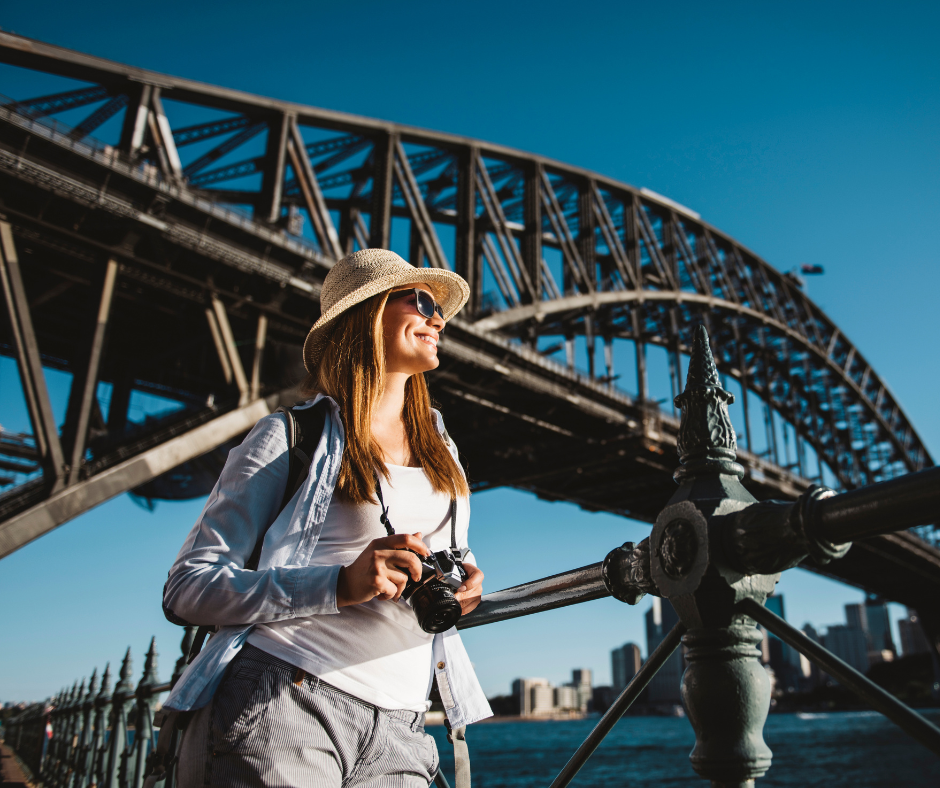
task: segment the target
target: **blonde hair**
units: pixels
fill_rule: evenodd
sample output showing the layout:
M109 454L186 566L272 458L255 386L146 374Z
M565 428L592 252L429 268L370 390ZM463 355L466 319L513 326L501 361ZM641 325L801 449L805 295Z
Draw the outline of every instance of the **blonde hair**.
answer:
M346 434L345 445L336 489L347 499L356 503L376 503L373 492L376 469L389 481L390 475L381 450L372 436L371 425L374 408L385 386L385 345L381 322L390 290L350 307L337 320L322 352L316 373L308 375L304 385L307 394L319 392L331 397L338 403ZM457 498L470 495L466 479L434 425L428 388L423 374L415 374L406 381L402 416L411 451L435 490Z

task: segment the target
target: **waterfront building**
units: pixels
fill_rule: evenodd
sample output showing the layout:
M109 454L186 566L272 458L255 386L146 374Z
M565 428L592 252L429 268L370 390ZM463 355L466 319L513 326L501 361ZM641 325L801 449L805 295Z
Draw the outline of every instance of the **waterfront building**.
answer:
M803 677L799 652L791 648L775 635L766 631L761 627L764 637L762 644L762 662L772 669L776 687L779 691L786 692L796 691L803 682ZM766 601L766 608L786 621L783 595L771 595Z
M862 673L866 673L870 666L868 655L868 642L865 632L857 627L846 625L830 625L822 639L822 645L845 662Z
M648 702L652 705L673 705L681 703L680 685L683 668L683 651L680 647L672 654L648 685ZM678 617L671 603L654 596L652 606L646 615L647 654L651 654L678 621Z
M582 711L587 711L592 698L592 671L589 669L574 669L572 672L572 686L576 688L579 700L578 707Z
M858 603L854 604L849 604L845 605L846 621L848 626L865 632L867 637L868 630L867 613L865 605Z
M869 664L873 664L883 661L889 661L897 655L891 632L889 613L887 603L880 597L873 595L869 595L864 604L851 604L845 606L848 626L864 631L866 638Z
M518 703L518 712L520 716L532 716L536 705L535 700L534 690L540 687L549 687L549 696L551 696L551 688L547 679L541 678L520 678L513 681L512 686L512 691ZM552 705L553 699L550 697L548 704Z
M554 707L559 710L575 711L581 709L581 702L579 690L578 686L565 685L554 688Z
M554 688L547 682L544 684L540 684L531 688L531 709L530 714L533 716L549 716L553 714L555 709L555 699Z
M875 595L868 595L865 605L870 650L878 659L871 661L883 661L892 659L897 653L891 632L890 618L887 604L883 598Z
M801 671L803 678L803 687L807 689L812 689L819 685L823 674L818 667L807 659L804 655L800 654L800 659ZM809 623L805 623L802 631L805 635L818 644L822 645L822 639L815 628Z
M930 652L930 646L915 610L908 608L906 618L899 620L898 625L902 655L906 657L912 655Z
M613 686L597 686L592 689L592 710L601 714L605 713L610 707L619 694Z
M641 652L639 646L633 643L627 643L620 647L612 650L611 655L612 676L613 680L612 686L617 693L621 692L637 673L642 665Z

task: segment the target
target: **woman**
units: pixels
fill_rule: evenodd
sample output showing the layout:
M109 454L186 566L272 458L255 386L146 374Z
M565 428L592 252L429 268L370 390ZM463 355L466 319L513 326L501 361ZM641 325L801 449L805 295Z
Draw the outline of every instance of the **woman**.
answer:
M311 408L326 398L325 425L305 483L280 512L287 476L287 425L283 413L265 417L230 455L218 482L170 572L163 603L174 614L192 622L222 626L181 678L164 706L195 711L182 741L179 770L181 786L427 786L438 768L436 747L422 727L432 681L436 678L450 723L456 729L491 714L455 629L433 636L421 630L412 608L400 598L407 582L421 578L419 557L451 546L453 512L457 547L466 548L469 517L468 487L438 412L431 409L423 373L439 366L436 343L445 323L465 304L470 290L463 279L447 270L415 268L390 251L367 249L340 260L326 277L321 295L322 315L305 339L304 354ZM480 601L483 575L471 553L463 559L467 576L455 595L465 614ZM257 572L243 568L268 524ZM383 520L389 521L396 533L387 536Z

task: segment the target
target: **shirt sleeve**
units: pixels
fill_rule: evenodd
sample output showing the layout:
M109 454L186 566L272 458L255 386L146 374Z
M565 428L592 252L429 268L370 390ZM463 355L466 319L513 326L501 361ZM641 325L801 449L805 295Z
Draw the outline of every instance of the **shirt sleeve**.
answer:
M278 516L286 485L289 465L286 417L282 414L272 414L259 421L240 446L230 451L223 470L199 518L189 534L170 572L164 591L164 606L178 616L194 624L231 626L271 622L290 618L339 612L336 606L336 587L340 566L274 567L258 571L244 569L259 537ZM281 514L288 517L293 508L292 501Z

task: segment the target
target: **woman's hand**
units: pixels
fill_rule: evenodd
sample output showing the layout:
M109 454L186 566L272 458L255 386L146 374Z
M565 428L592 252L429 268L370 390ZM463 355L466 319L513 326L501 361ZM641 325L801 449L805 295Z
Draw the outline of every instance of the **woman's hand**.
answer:
M411 550L425 557L430 552L421 539L422 533L412 534L398 534L373 540L351 565L340 568L336 594L338 607L362 603L375 599L398 601L410 576L416 581L421 579L421 570L419 558L406 550Z
M455 598L460 602L462 610L461 616L469 613L477 607L481 600L482 592L482 584L484 577L484 573L477 567L467 563L463 563L463 567L467 571L468 575L464 583L455 594Z

